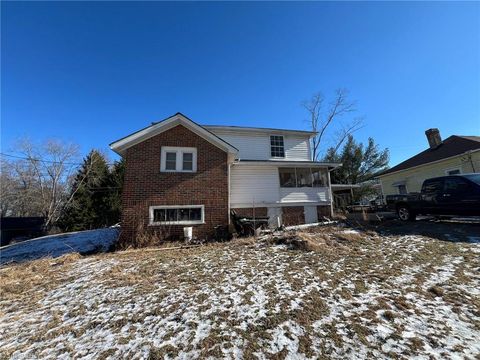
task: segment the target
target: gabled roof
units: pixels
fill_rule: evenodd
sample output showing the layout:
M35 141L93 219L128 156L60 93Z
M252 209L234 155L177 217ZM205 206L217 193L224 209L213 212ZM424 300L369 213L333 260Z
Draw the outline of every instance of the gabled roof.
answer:
M203 127L193 121L179 112L174 115L135 132L129 135L111 143L110 148L120 155L123 155L124 151L130 147L159 134L176 126L181 125L187 128L193 132L226 152L236 154L238 149Z
M378 176L382 176L391 173L403 170L437 161L463 154L469 151L473 151L480 150L480 136L464 136L452 135L446 139L437 147L433 149L429 148L393 167L377 175Z
M201 125L205 128L212 131L218 130L238 132L246 132L267 133L271 134L278 133L306 136L311 137L315 136L318 133L313 131L298 130L271 128L252 127L236 126L214 125Z

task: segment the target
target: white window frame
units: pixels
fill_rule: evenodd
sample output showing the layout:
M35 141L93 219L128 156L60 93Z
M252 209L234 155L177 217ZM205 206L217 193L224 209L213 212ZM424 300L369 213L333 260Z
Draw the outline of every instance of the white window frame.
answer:
M285 141L285 137L284 135L274 134L270 134L269 138L270 150L270 157L273 158L277 158L281 159L286 158ZM277 145L271 145L272 137L281 137L283 141L283 156L273 156L272 153L272 146L280 147Z
M315 167L314 168L308 167L298 167L292 166L294 167L279 167L277 170L279 177L280 177L280 169L288 168L289 169L293 168L295 173L295 186L289 187L283 187L280 182L280 178L279 179L279 184L280 188L285 189L292 189L297 188L295 189L310 188L314 188L318 189L323 188L327 188L330 186L328 176L328 169L326 172L325 168L321 168ZM299 181L298 180L297 169L309 169L310 171L311 185L309 186L298 186ZM325 171L325 178L325 182L324 186L314 186L314 179L313 174L315 171ZM322 177L323 179L323 174Z
M149 226L166 225L190 225L205 224L205 212L204 205L160 205L156 206L149 206ZM154 210L159 209L184 209L187 208L201 208L201 220L186 221L188 220L172 221L160 221L154 222Z
M197 148L191 147L176 147L162 146L161 149L161 162L160 160L161 165L160 172L173 172L192 173L197 172ZM176 170L166 170L166 156L167 152L170 153L176 153ZM192 170L183 170L183 153L192 153Z
M460 175L461 173L462 175L462 171L461 167L455 167L451 168L445 169L445 175L452 175L448 173L451 171L453 171L458 170Z

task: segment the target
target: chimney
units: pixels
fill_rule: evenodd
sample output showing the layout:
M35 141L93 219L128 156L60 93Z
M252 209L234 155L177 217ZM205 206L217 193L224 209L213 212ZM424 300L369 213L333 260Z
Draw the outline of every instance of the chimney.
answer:
M436 128L433 128L426 130L425 133L429 143L430 149L434 149L438 147L438 146L442 144L442 141L439 130Z

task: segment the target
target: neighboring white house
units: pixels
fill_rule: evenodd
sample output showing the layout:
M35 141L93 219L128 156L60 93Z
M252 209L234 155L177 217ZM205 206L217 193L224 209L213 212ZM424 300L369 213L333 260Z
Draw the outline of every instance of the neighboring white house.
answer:
M383 195L404 194L411 192L420 192L425 179L449 175L480 172L480 136L471 136L451 135L443 141L437 128L429 129L425 132L428 142L428 148L412 157L389 169L377 175L381 182Z

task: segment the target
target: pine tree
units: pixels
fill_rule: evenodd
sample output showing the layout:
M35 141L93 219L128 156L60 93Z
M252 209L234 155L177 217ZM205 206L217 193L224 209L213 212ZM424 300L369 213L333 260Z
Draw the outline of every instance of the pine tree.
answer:
M63 215L59 221L58 225L65 231L74 231L92 229L108 225L108 223L104 214L108 209L108 203L105 199L108 195L108 187L104 186L108 183L109 173L107 162L103 154L96 150L92 150L85 158L73 181L70 196L73 196L73 200L67 209L64 209Z
M115 162L113 166L110 171L109 176L105 185L109 190L108 195L106 200L108 209L106 213L108 225L113 225L120 222L121 214L121 197L122 193L123 183L125 168L125 162L123 158L119 161Z
M388 167L389 155L388 149L380 150L372 138L368 138L368 143L365 149L362 143L357 143L350 134L339 156L332 147L327 152L324 161L329 162L334 162L343 163L339 169L334 170L331 174L332 183L345 184L356 184L368 180L377 172L384 170Z

